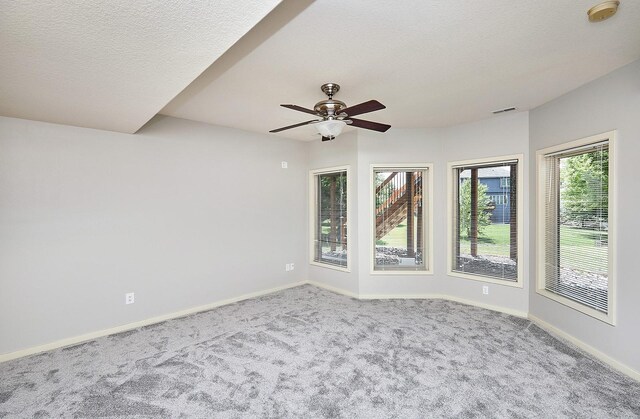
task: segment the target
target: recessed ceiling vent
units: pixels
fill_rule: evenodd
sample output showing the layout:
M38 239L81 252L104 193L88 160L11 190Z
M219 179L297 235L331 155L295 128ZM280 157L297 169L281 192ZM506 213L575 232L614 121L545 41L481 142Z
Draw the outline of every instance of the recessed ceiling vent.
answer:
M517 107L507 107L509 108L505 108L492 111L493 114L499 114L512 111L517 110Z

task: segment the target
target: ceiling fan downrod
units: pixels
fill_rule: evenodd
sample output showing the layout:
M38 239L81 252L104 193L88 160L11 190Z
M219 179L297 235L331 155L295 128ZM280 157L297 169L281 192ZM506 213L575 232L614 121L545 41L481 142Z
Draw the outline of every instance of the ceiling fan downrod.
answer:
M332 99L332 96L337 93L340 89L339 85L335 83L326 83L321 86L321 90L330 98L328 99Z
M328 100L323 100L319 102L314 106L314 110L320 115L327 119L333 119L339 114L341 110L346 108L346 104L341 101L332 99L333 95L337 93L340 89L339 85L335 83L326 83L321 86L321 90L328 96Z

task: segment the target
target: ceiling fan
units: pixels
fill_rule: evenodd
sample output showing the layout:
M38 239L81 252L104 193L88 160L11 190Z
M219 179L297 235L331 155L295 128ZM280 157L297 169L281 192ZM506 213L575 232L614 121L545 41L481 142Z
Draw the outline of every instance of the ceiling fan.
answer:
M353 118L354 116L387 108L376 100L372 100L348 107L344 102L338 100L334 100L333 96L339 91L340 87L337 83L326 83L321 86L321 90L328 96L328 99L320 101L315 105L313 110L296 105L290 104L283 104L280 106L290 109L315 115L318 118L296 124L283 127L269 131L270 133L274 133L310 124L314 125L318 132L322 137L322 141L332 140L342 132L342 130L347 124L352 126L381 132L385 132L391 127L390 125L359 119Z

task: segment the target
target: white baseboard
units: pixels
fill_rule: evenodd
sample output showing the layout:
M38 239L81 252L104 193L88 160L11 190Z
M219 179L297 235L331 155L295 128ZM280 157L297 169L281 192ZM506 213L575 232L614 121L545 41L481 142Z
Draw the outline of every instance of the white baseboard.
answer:
M236 297L207 304L163 315L150 318L135 322L77 336L63 339L49 343L28 348L5 354L0 354L0 362L3 362L54 349L78 344L87 341L106 336L173 319L182 317L244 300L261 296L284 290L290 288L306 284L306 280L282 286L243 295Z
M377 294L364 294L359 297L361 299L439 299L451 301L499 312L523 318L527 318L527 313L520 311L508 308L482 303L453 296L441 294L383 294L385 295Z
M77 344L98 338L181 317L252 298L258 297L301 285L308 284L356 299L368 300L375 299L444 299L529 319L540 327L557 336L575 345L598 359L630 377L640 381L640 372L633 369L539 318L528 313L508 308L486 304L453 296L437 294L360 294L314 281L302 281L277 287L203 305L119 326L60 340L53 342L0 355L0 362L7 361L46 351Z
M531 321L543 329L556 336L571 343L586 352L615 369L636 380L640 381L640 373L632 368L618 361L595 348L589 345L556 327L537 317L529 313L528 317Z
M615 369L636 380L640 381L640 373L620 362L563 331L540 319L526 312L498 306L482 303L453 296L438 294L358 294L313 281L307 281L309 284L357 299L367 300L380 299L442 299L461 303L503 313L530 320L549 332L571 343Z
M311 285L331 291L336 293L351 297L352 298L358 299L360 298L358 293L335 287L322 283L314 281L306 281L306 283Z
M312 285L354 298L362 300L385 299L440 299L452 301L487 309L523 318L527 318L529 313L509 308L487 304L452 296L440 294L360 294L338 288L314 281L307 281L308 284Z
M448 300L453 301L486 309L503 313L522 318L528 318L528 313L523 311L517 310L510 308L493 305L479 302L472 300L465 299L453 296L443 296L443 298Z

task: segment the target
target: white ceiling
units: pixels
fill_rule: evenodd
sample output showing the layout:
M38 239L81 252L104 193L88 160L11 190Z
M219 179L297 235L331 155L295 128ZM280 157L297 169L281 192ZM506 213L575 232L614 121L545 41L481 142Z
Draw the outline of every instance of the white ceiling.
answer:
M98 0L76 1L40 0L9 0L0 2L0 115L125 132L135 132L276 6L281 0L182 0Z
M388 123L395 127L429 127L450 125L491 117L491 110L512 106L527 111L640 57L640 0L622 0L618 14L605 22L589 23L585 12L600 0L538 0L534 1L492 0L391 1L385 0L319 0L304 8L299 1L286 0L160 112L167 115L264 133L271 129L311 119L309 115L278 107L282 103L293 103L309 108L325 97L318 87L325 82L338 82L343 89L335 96L351 105L370 99L379 99L388 109L360 116L365 119ZM276 134L302 140L318 139L312 127L306 126Z
M585 11L599 0L430 0L315 0L180 0L93 0L70 2L51 0L24 0L0 2L0 115L133 133L159 112L167 115L258 132L312 119L308 115L279 107L280 103L293 103L309 108L325 97L318 87L324 82L337 82L343 87L336 97L350 105L376 98L388 108L362 117L397 127L431 127L451 125L491 117L491 110L512 106L527 111L640 57L640 0L622 0L618 15L598 24L589 23ZM318 139L309 125L276 134L302 140Z

